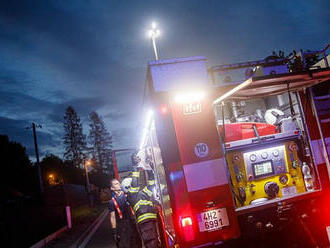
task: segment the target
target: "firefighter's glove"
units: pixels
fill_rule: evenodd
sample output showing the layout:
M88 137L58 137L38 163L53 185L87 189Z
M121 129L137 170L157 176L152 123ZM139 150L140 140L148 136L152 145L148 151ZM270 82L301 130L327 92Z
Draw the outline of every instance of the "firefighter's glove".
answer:
M113 238L116 243L119 243L120 239L120 236L116 228L112 229Z

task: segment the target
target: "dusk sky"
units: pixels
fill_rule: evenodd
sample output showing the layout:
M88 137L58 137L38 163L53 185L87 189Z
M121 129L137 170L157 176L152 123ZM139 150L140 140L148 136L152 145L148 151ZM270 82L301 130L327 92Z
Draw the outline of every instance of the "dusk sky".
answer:
M283 50L287 55L294 49L322 49L330 40L330 0L268 0L264 1L184 0L151 1L75 0L20 0L0 1L0 134L7 134L11 140L19 142L26 147L31 159L34 160L33 133L25 128L35 122L42 125L42 129L38 129L39 148L42 156L48 153L54 153L62 158L64 149L62 140L63 134L63 118L66 107L70 105L75 108L84 125L84 134L88 134L88 114L92 111L98 112L104 119L108 129L113 135L113 148L138 147L141 134L138 130L142 123L143 111L143 86L145 82L147 63L154 58L151 43L145 34L152 21L158 22L161 33L158 43L160 58L183 57L199 55L204 56L208 59L208 66L266 58L274 50Z

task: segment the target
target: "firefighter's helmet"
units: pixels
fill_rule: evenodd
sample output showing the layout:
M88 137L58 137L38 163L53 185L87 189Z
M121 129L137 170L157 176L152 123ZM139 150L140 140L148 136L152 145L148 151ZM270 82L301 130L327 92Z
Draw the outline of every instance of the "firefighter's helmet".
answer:
M126 193L127 193L130 187L132 182L132 178L126 178L121 182L122 190Z
M281 110L273 108L274 109L269 109L265 112L265 116L264 116L266 123L274 125L278 125L283 118L285 118L285 116L283 112Z

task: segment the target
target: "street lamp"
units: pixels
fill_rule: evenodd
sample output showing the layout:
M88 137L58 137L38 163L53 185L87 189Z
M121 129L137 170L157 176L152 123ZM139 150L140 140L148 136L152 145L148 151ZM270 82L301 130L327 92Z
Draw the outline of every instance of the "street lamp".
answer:
M54 175L53 174L49 174L48 176L49 180L49 184L51 185L55 184L54 179Z
M157 25L154 21L151 26L151 28L148 32L148 36L151 38L153 47L156 60L160 59L158 58L158 54L156 44L156 38L158 38L160 34L160 30L158 28L157 30Z
M85 166L86 181L87 189L88 193L90 193L90 186L88 172L88 166L92 165L91 164L91 162L92 161L88 160L87 161L86 160L84 164Z
M90 186L88 172L88 166L91 166L92 165L92 161L90 160L86 160L84 164L85 168L86 180L87 188L89 203L91 207L94 205L93 196L91 195Z

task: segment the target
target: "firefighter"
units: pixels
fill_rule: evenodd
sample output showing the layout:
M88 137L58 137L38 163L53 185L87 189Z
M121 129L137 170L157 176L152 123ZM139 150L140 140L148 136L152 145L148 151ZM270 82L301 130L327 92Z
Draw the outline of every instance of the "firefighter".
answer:
M153 196L155 185L154 174L150 165L150 160L145 159L144 152L140 154L133 154L132 158L133 168L131 184L128 190L128 198L134 210L139 230L144 244L146 248L156 248L160 246L158 237L157 226L157 212L158 212L156 204L157 204ZM147 171L148 177L148 182L146 186L139 187L138 183L140 174L139 167ZM146 162L150 167L142 165Z
M116 179L112 179L110 183L113 194L113 198L109 201L110 223L112 230L113 237L115 241L118 248L141 248L142 244L136 226L134 218L134 213L132 209L129 204L127 197L122 190L120 182Z

